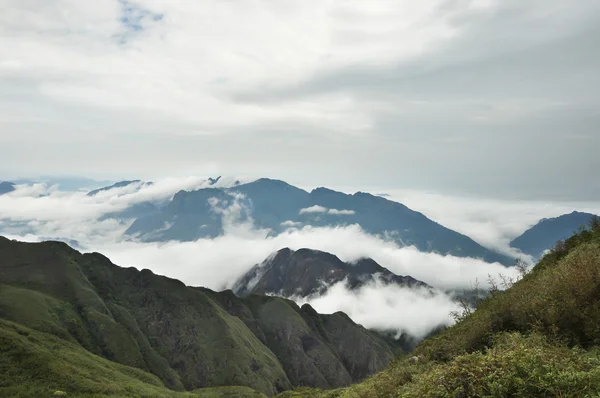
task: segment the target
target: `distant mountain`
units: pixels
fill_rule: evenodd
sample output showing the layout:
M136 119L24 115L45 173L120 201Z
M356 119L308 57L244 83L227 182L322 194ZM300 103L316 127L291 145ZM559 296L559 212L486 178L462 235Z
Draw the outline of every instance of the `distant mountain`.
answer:
M401 245L413 245L422 251L466 257L481 258L489 262L497 261L507 265L513 264L514 259L488 250L466 236L451 230L437 223L399 203L377 196L360 192L350 195L324 188L315 189L310 193L279 180L261 179L229 188L204 188L192 192L180 191L167 206L158 213L137 219L125 234L146 241L165 241L169 240L192 241L201 238L212 238L224 234L223 208L237 201L242 205L239 222L252 219L256 227L271 230L271 235L276 235L292 227L300 227L308 225L325 227L358 224L368 233L392 239Z
M209 185L215 185L221 178L221 176L219 176L215 178L209 177L208 179Z
M135 219L157 213L164 203L157 203L150 201L143 201L145 202L133 203L123 210L116 212L106 214L101 217L101 220L110 218L123 219ZM87 193L87 196L93 197L100 193L133 185L137 185L136 191L144 187L152 185L154 182L143 182L140 180L128 180L118 182L111 185L93 190Z
M335 255L317 250L305 249L294 251L287 248L283 248L260 264L255 266L236 282L233 291L240 296L245 296L249 294L273 294L289 298L295 296L304 297L324 294L331 285L345 280L350 288L357 288L377 278L388 284L413 287L428 287L428 285L409 276L398 276L378 264L374 260L367 258L361 259L354 263L346 263L342 261Z
M0 195L7 194L5 193L9 193L15 190L15 184L11 182L5 181L1 182L0 183Z
M542 256L544 251L553 248L558 240L563 240L574 234L580 226L588 227L591 220L594 216L593 214L574 211L569 214L565 214L554 218L542 219L535 225L518 237L511 241L510 246L519 250L538 259Z
M129 186L133 184L138 184L142 186L152 185L152 182L146 182L142 184L141 180L130 180L128 181L121 181L113 184L109 186L104 187L90 191L87 195L90 196L94 196L101 192L103 192L108 191L112 189L121 188Z
M15 330L7 321L44 333L47 337L35 339L15 336L10 346L4 346L6 355L14 355L15 363L34 354L59 349L60 344L53 343L47 334L52 334L69 343L71 350L85 350L119 364L134 367L153 374L166 386L174 390L193 390L197 388L230 385L247 386L269 395L298 386L330 388L348 385L384 368L395 357L396 343L356 324L345 314L320 315L308 305L299 307L291 301L280 298L254 295L239 299L232 291L219 292L186 286L180 281L156 275L150 271L118 267L98 253L82 254L59 242L23 243L0 237L0 331L5 334ZM54 355L37 355L35 369L47 369ZM79 383L90 372L77 376ZM126 373L135 376L140 374L131 369ZM104 370L111 368L97 361ZM23 354L25 347L34 352ZM36 377L42 377L49 372L38 373Z

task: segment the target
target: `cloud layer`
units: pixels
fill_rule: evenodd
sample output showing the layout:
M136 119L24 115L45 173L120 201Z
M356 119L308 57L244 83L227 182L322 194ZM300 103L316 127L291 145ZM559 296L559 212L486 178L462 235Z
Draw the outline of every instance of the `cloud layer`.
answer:
M63 192L45 185L21 186L14 192L0 196L0 233L13 238L35 241L45 238L75 239L82 251L100 251L118 265L150 269L156 273L179 279L189 285L207 287L217 290L231 287L236 280L253 266L281 248L288 247L292 249L309 248L333 253L344 261L351 262L363 257L370 257L396 274L412 276L441 290L468 289L477 281L486 288L488 275L516 277L516 271L497 264L489 264L477 259L461 258L420 252L413 247L398 247L395 243L367 234L357 225L336 228L302 227L287 222L288 231L273 237L267 231L254 229L251 218L240 219L245 201L241 197L227 203L212 200L213 210L222 217L226 235L213 239L202 239L192 242L145 243L123 240L122 235L131 221L105 217L130 205L147 201L166 201L179 190L207 186L206 178L158 179L153 185L138 184L100 193L92 197L80 192ZM449 313L456 306L448 296L440 292L432 296L418 291L374 284L352 292L341 285L335 286L324 296L309 301L320 312L345 311L354 319L368 327L409 331L415 335L421 336L433 327L450 322ZM541 207L539 202L513 202L476 198L454 197L415 192L389 192L392 197L399 198L412 207L491 246L504 247L506 239L522 231L534 218L555 215L566 209L572 210L576 203L556 203ZM600 209L598 204L591 203L577 210ZM238 180L225 178L218 183L228 186Z
M587 198L599 197L600 183L589 174L600 168L598 124L600 58L596 49L600 23L600 4L594 0L504 0L451 0L343 2L250 1L243 4L211 0L179 3L151 0L126 1L108 0L91 4L62 0L43 5L19 0L4 0L0 20L0 142L0 173L5 179L28 173L78 173L134 178L205 173L269 175L298 183L351 184L364 189L367 184L392 187L451 189L490 195Z

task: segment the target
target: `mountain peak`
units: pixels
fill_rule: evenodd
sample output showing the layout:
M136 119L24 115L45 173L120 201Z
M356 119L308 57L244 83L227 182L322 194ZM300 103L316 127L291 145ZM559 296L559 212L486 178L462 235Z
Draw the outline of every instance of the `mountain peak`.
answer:
M213 185L217 183L217 182L223 177L219 176L215 178L209 177L208 179L209 185Z
M13 191L16 189L14 183L7 181L3 181L1 182L0 183L0 195L1 195L12 192Z
M260 294L273 294L285 297L305 297L323 294L327 291L329 287L339 282L346 281L350 288L358 288L378 278L385 283L406 286L418 286L427 287L426 284L409 276L402 276L396 275L369 258L362 258L353 263L344 262L332 253L306 248L299 249L295 251L285 248L268 257L265 261L255 266L235 283L233 290L239 295L244 296L251 293Z
M141 180L125 180L112 184L112 185L96 189L89 192L88 192L87 196L94 196L101 192L102 192L118 188L123 188L134 184L138 184L142 182ZM150 185L153 183L151 182L147 182L149 183L145 183L145 185Z
M551 218L544 218L540 220L536 224L519 236L511 241L510 246L519 249L522 253L527 254L535 258L540 258L546 250L551 249L557 241L566 239L581 227L588 227L590 220L596 215L584 212L574 211L570 213Z

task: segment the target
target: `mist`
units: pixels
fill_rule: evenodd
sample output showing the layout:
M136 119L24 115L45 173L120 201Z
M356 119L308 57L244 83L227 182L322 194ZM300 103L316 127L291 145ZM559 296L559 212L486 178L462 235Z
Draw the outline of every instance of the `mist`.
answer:
M251 218L241 220L243 202L241 197L226 205L217 201L211 203L214 212L222 217L225 234L213 239L201 239L190 242L172 242L149 243L123 239L123 234L133 221L114 218L111 214L143 201L166 202L181 189L191 190L208 186L204 178L191 177L160 180L151 185L137 184L101 192L91 197L82 192L63 192L47 185L18 186L16 191L0 197L0 233L10 238L29 241L48 239L76 240L78 250L86 252L101 252L119 266L151 270L155 273L178 279L191 286L202 286L215 290L229 289L248 270L278 250L288 247L294 250L308 248L333 253L346 263L368 256L397 275L409 275L436 288L434 295L411 289L370 284L356 290L349 290L343 284L333 285L324 296L308 300L318 311L326 313L344 311L356 321L367 327L408 331L418 337L435 327L452 323L449 313L457 306L446 292L472 288L476 282L485 289L489 275L518 278L518 271L498 264L491 264L475 258L464 258L421 252L414 247L400 247L394 242L368 234L357 225L330 228L306 226L298 228L292 223L285 224L290 228L276 236L269 236L269 231L255 228ZM554 214L568 208L572 204L562 204L539 207L539 203L488 201L412 192L404 194L405 203L447 226L458 230L491 247L505 247L509 238L527 228L534 218ZM236 179L221 179L217 186L231 186ZM394 198L401 196L396 192L391 192ZM307 299L296 299L301 305Z

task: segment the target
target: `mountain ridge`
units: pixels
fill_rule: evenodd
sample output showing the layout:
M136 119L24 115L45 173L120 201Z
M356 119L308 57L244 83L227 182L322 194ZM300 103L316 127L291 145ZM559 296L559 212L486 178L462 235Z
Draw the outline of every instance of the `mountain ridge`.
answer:
M510 246L537 259L541 258L544 252L554 247L557 241L563 240L571 236L581 227L588 228L591 221L595 216L594 214L576 211L555 217L542 219L510 242Z
M489 262L499 262L505 265L513 265L514 259L485 248L469 237L447 228L400 203L367 193L357 192L351 195L321 187L308 192L280 180L264 178L230 188L205 188L193 191L179 191L171 202L159 212L136 219L126 232L126 236L144 241L166 241L170 240L191 241L201 238L213 238L225 234L220 214L226 204L236 203L240 206L238 223L252 219L255 227L271 231L271 237L286 231L291 225L298 227L308 226L321 227L347 226L357 224L367 233L392 239L401 246L414 246L421 251L464 257L480 258ZM212 206L208 200L213 200Z
M16 184L13 183L8 181L0 181L0 195L3 195L11 192L15 190L16 188L15 189Z
M329 388L347 385L387 366L398 348L395 343L356 324L341 314L319 315L309 306L299 307L293 302L279 298L252 295L244 299L237 297L231 291L215 292L204 288L187 286L178 280L156 275L149 270L119 267L99 253L81 254L61 242L23 243L0 237L0 318L46 333L50 333L109 360L154 374L169 388L178 391L207 387L231 385L244 385L269 395L297 386Z
M232 290L238 295L243 296L251 294L270 294L285 297L299 297L304 298L312 296L325 294L329 287L337 283L344 282L353 290L377 279L387 284L394 284L405 287L414 287L431 288L425 283L408 276L396 275L369 258L362 258L352 263L343 262L335 255L327 252L304 248L294 250L283 248L274 253L262 262L256 265L236 281Z

